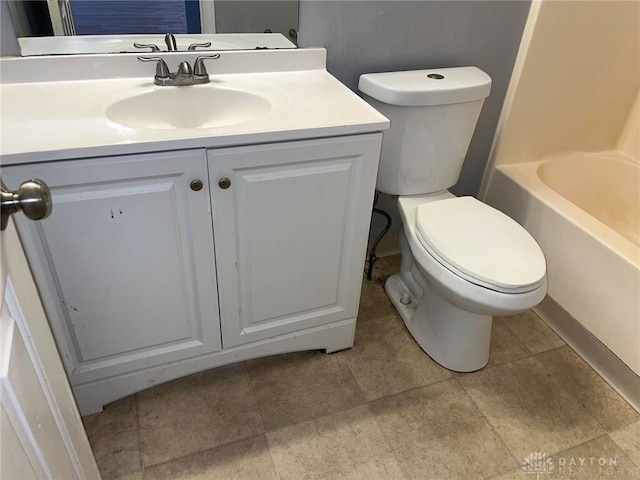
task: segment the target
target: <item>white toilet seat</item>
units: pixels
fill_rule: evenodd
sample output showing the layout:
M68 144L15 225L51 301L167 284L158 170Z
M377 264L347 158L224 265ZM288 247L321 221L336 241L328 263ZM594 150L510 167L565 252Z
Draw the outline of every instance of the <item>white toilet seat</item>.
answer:
M547 279L545 274L540 285L532 290L524 292L511 291L507 293L498 291L476 283L455 273L432 255L422 244L418 237L415 220L416 210L420 205L432 202L438 202L456 197L445 191L434 194L415 196L399 196L398 201L399 209L403 222L405 236L415 264L419 268L424 279L434 290L454 304L470 312L492 315L508 315L521 312L539 303L545 297L547 285Z
M472 197L454 197L443 200L421 203L415 210L415 234L420 243L435 260L454 274L477 285L502 293L521 293L533 291L540 287L545 280L546 268L544 256L539 246L526 230L506 215L479 201Z

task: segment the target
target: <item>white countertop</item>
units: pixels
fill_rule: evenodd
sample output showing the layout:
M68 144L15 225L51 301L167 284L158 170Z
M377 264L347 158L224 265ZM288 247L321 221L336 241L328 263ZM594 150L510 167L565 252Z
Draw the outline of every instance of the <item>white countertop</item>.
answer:
M248 85L257 90L262 88L273 101L273 108L265 115L244 123L213 128L187 129L153 129L125 127L108 119L105 113L107 107L118 100L157 89L201 87L160 87L153 84L154 65L137 61L136 56L127 54L62 57L35 57L0 61L3 83L0 87L0 150L2 165L179 149L241 145L355 134L380 131L389 127L389 121L326 71L324 48L290 50L223 53L220 59L208 65L212 86L237 86ZM183 58L193 61L195 54L163 54L172 72Z

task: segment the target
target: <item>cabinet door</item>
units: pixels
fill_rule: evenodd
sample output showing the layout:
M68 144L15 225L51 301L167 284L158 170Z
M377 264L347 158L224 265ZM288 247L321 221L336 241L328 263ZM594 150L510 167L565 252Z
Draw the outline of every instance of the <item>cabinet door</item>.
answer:
M15 188L21 179L35 177L45 180L51 188L54 205L52 215L42 222L28 222L21 216L16 216L23 241L72 384L79 384L220 349L220 340L212 231L205 150L183 152L137 155L9 167L2 171L7 184ZM192 190L189 183L194 180L203 181L203 188L199 191Z
M379 153L381 134L287 143L262 146L209 150L208 155L211 182L223 343L226 348L356 317L358 305Z

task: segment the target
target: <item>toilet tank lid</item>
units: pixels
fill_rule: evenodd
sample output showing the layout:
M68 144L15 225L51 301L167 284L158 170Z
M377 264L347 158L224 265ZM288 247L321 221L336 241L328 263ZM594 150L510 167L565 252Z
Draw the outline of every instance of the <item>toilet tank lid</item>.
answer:
M448 68L391 72L364 74L360 76L358 87L360 91L377 100L388 104L402 106L424 106L462 103L484 99L489 95L491 86L491 77L477 67L455 67Z

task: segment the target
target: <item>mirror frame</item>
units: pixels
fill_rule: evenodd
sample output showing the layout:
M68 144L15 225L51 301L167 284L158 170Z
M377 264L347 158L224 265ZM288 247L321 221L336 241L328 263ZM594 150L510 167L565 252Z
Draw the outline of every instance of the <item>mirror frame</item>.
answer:
M133 43L157 45L161 51L165 49L164 45L165 41L164 35L152 34L76 35L71 9L71 0L46 0L54 35L32 36L24 36L24 27L15 21L16 16L27 15L24 10L16 10L15 2L21 0L8 0L8 4L22 56L105 53L149 53L149 50L133 48ZM295 28L289 28L286 34L280 30L285 28L281 22L278 29L282 33L274 33L268 28L262 33L240 33L241 29L256 30L255 22L264 20L264 14L254 18L250 14L247 21L243 21L242 8L223 27L230 32L214 33L216 29L216 1L221 9L227 8L232 4L242 5L245 11L254 5L267 6L267 0L208 0L188 0L198 2L201 33L189 33L175 34L178 44L178 51L186 50L190 44L212 42L212 46L198 50L234 50L296 48L297 32L299 21L299 0L270 0L275 4L281 5L281 10L286 4L289 14L271 17L276 20L280 17L286 17L289 23L295 23ZM163 0L143 0L151 5L155 2L162 3ZM268 10L277 11L273 4ZM24 26L30 20L22 20ZM293 9L287 7L295 4Z

